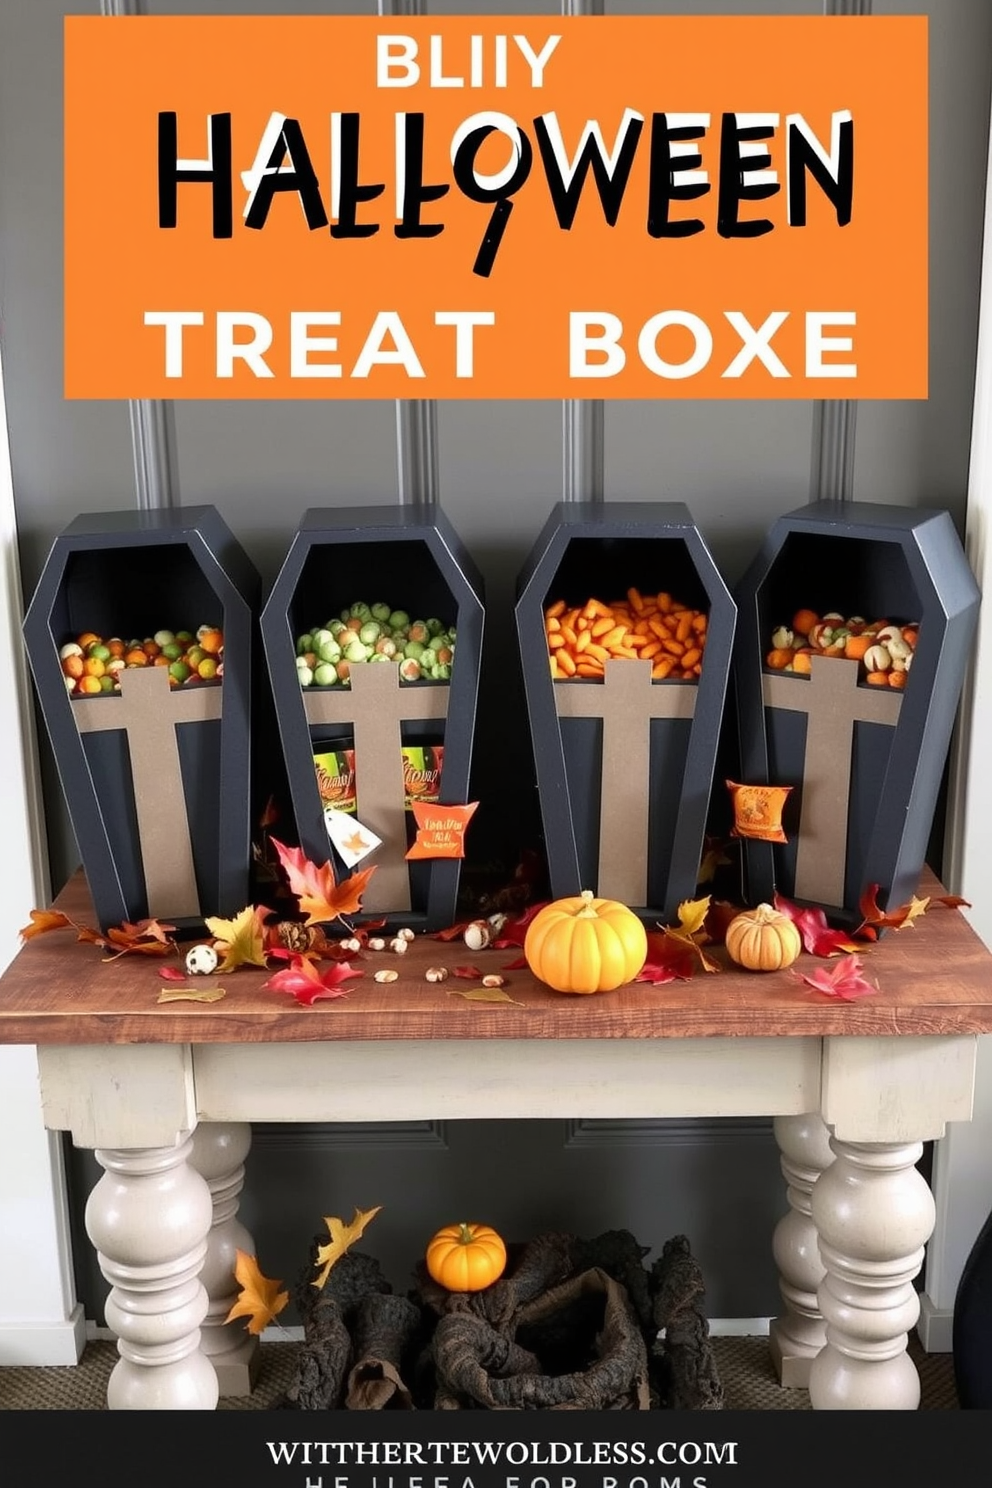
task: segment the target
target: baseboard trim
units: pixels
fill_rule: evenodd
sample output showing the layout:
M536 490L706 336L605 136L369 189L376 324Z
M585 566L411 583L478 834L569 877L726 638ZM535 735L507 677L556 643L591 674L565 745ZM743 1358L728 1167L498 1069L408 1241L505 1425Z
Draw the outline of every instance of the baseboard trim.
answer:
M67 1320L60 1322L13 1322L0 1325L0 1366L29 1367L68 1366L78 1364L88 1335L82 1304L77 1304Z
M755 1336L768 1337L770 1328L771 1318L767 1317L755 1318L715 1318L709 1320L709 1332L711 1337L750 1337Z
M953 1349L953 1310L937 1308L925 1292L920 1295L920 1316L916 1329L921 1344L926 1353L951 1353Z

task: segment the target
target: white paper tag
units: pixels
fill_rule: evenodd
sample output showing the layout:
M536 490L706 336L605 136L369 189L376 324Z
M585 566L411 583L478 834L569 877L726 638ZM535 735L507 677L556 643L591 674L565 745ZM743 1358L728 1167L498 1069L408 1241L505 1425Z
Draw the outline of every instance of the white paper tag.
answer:
M335 849L347 867L352 868L380 845L382 839L358 821L354 814L341 811L331 806L325 806L324 819L329 837Z

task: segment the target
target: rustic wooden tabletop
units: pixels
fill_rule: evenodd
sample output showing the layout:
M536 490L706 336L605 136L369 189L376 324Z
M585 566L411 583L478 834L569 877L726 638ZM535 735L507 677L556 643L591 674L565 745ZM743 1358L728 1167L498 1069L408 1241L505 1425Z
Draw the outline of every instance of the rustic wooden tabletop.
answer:
M158 1002L159 991L179 986L160 977L164 964L181 969L181 961L129 955L108 962L99 946L77 942L71 929L53 931L28 941L0 979L0 1043L65 1044L303 1042L333 1040L433 1039L641 1039L645 1038L977 1034L992 1031L992 955L959 911L935 906L913 924L863 946L863 971L879 990L850 1003L812 989L797 974L831 962L804 954L791 970L767 974L744 972L729 963L722 948L712 952L723 969L664 984L635 983L593 997L553 993L526 970L505 969L520 955L515 949L469 952L460 939L448 942L419 934L402 958L389 950L352 956L351 965L362 972L342 997L302 1007L290 994L262 989L270 973L253 967L190 981L191 986L221 985L226 995L214 1003ZM507 1002L474 1002L457 995L480 982L453 976L438 984L424 979L428 966L470 966L504 975ZM78 873L57 898L56 905L76 920L95 926L85 881ZM375 983L374 971L386 968L400 972L396 982ZM944 893L929 874L921 884L920 895Z

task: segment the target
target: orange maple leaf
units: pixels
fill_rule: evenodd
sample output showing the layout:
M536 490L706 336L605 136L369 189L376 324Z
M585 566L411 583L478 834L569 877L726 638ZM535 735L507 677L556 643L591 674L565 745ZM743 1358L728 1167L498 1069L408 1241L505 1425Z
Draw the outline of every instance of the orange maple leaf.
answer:
M360 912L361 898L376 867L351 874L338 885L332 865L329 861L319 867L309 860L300 848L288 848L273 837L271 841L286 873L291 891L297 899L300 912L306 916L306 925L328 922L343 916Z
M30 923L19 931L21 939L26 940L55 929L67 927L73 923L67 916L60 912L52 910L43 911L32 909L30 913Z
M239 1295L224 1321L229 1322L241 1316L248 1318L247 1330L250 1334L259 1335L271 1323L286 1306L289 1300L289 1292L281 1289L283 1283L266 1278L259 1270L256 1258L239 1249L236 1253L234 1275L241 1288Z

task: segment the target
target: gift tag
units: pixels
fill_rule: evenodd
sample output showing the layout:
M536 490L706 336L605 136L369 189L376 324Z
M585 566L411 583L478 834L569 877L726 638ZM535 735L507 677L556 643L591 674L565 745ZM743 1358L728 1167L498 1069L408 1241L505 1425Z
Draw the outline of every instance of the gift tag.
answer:
M354 867L381 844L382 839L358 821L354 814L338 810L332 806L325 806L324 811L324 820L331 843L348 868Z

